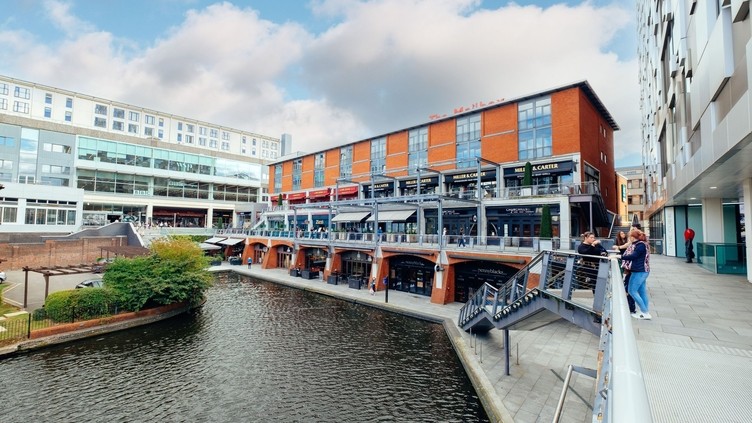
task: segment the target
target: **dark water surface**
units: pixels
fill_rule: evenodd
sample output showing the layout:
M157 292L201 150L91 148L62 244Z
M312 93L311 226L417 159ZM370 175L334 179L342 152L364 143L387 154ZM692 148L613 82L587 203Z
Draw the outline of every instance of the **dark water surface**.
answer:
M441 326L266 282L225 274L208 293L208 301L200 311L155 324L0 360L2 403L0 422L389 422L468 422L489 421Z

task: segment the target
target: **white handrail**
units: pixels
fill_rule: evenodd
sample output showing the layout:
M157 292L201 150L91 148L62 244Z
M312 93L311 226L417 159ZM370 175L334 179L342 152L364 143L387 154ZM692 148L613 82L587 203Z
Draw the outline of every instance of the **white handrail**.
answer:
M608 383L608 394L609 402L608 416L610 422L641 422L648 423L652 422L652 416L639 357L636 340L634 334L626 296L624 289L618 260L614 258L611 262L611 276L610 280L612 295L612 338L610 372L610 377Z

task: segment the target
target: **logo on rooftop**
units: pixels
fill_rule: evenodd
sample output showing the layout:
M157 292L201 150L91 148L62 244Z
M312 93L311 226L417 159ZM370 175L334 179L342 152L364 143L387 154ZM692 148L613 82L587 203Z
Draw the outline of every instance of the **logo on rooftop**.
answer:
M470 104L471 105L457 107L453 109L452 115L455 115L479 109L496 104L504 102L504 98L499 99L491 100L487 102L481 101ZM444 114L429 114L429 120L435 120L445 118L450 115Z

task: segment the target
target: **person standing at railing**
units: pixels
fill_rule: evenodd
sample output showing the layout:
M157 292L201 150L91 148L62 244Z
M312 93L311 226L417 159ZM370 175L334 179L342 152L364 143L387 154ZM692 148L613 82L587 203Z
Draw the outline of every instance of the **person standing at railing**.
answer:
M624 262L622 261L621 263L623 271L624 279L623 283L627 298L630 314L634 314L636 312L636 308L634 300L630 294L628 290L630 275L630 270L624 267ZM615 240L614 251L620 256L631 246L631 242L623 231L619 231Z
M464 232L464 228L460 228L458 242L458 247L465 247Z
M630 271L628 287L628 291L634 300L637 307L636 312L631 315L637 319L651 319L652 317L649 312L649 301L646 283L650 270L649 262L650 254L649 248L646 242L647 238L643 232L637 229L632 229L628 235L632 244L625 252L622 256L623 263L623 267Z
M608 256L607 252L596 237L594 233L588 231L583 234L582 238L582 242L577 249L578 254L583 255L582 259L582 263L579 270L580 281L594 292L595 290L595 281L597 277L597 270L599 259L591 256Z

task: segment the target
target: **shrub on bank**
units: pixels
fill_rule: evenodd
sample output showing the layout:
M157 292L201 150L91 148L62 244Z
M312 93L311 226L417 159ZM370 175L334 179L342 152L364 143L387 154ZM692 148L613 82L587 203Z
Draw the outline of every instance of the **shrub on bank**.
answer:
M204 291L210 287L212 278L208 270L209 260L195 242L185 238L165 238L152 241L150 255L132 258L119 258L109 265L103 279L107 287L114 290L122 307L130 311L137 311L146 307L172 304L186 301L192 304L197 304L203 299Z
M43 311L35 311L34 315L34 319L47 318L57 322L71 322L77 320L85 320L115 313L117 308L117 295L113 290L106 288L85 288L65 291L60 291L50 294L46 299Z

